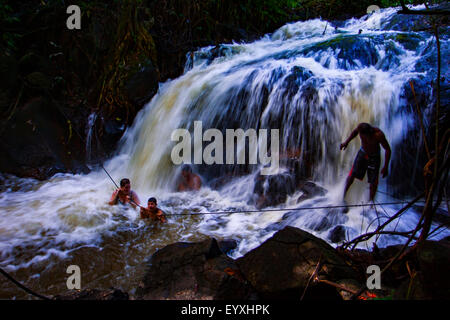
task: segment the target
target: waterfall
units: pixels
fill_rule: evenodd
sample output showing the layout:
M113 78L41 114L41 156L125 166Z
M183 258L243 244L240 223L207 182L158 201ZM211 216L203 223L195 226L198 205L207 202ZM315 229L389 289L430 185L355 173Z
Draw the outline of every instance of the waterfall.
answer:
M429 105L423 106L425 116L430 117L436 52L433 35L425 31L403 31L405 21L419 21L411 17L398 18L393 8L361 18L338 22L329 22L318 19L288 24L252 43L235 43L206 47L188 54L185 71L180 77L160 84L159 91L137 115L132 126L126 130L116 155L103 165L117 182L124 177L130 178L133 189L144 203L148 197L155 196L160 206L169 215L168 224L154 227L141 220L137 210L106 204L115 187L103 171L94 171L86 175L58 174L44 182L1 175L0 209L3 218L0 224L0 265L11 272L25 270L40 279L63 264L69 265L76 258L86 264L107 261L114 266L105 277L95 268L83 275L87 282L109 284L114 281L125 283L137 278L142 260L157 249L176 241L194 241L208 236L237 239L238 245L232 257L241 256L287 225L299 227L330 242L337 226L344 231L343 238L350 239L363 232L373 230L400 209L401 205L380 205L377 210L354 206L347 214L324 208L341 204L344 183L360 144L355 138L344 152L338 148L360 121L371 123L385 133L393 151L390 176L407 183L421 154L421 146L417 144L417 117L411 103L409 80L413 82ZM193 170L203 179L201 190L181 193L174 191L181 167L173 163L171 153L177 142L172 140L173 131L186 128L194 137L195 122L201 122L203 130L215 129L225 137L227 129L279 130L279 167L272 176L261 176L262 164L192 164ZM369 186L365 181L354 181L346 200L352 204L367 203ZM420 215L412 209L388 228L407 232L416 226ZM377 203L395 200L384 193L396 185L380 178ZM273 189L280 192L263 207L271 210L258 212L258 197ZM404 238L396 236L381 236L377 243L380 247L402 242ZM92 128L97 114L90 114L88 121L88 140L86 151L90 155ZM442 57L449 55L448 27L441 40ZM192 143L191 155L201 154L209 142ZM201 214L215 211L240 211L233 214ZM304 186L320 191L308 197ZM450 235L449 229L444 229L435 239ZM237 156L251 148L236 148ZM448 65L443 64L442 74L448 74ZM374 239L360 246L371 246ZM169 216L180 213L192 215Z
M349 169L360 142L353 142L347 152L340 152L339 145L360 122L369 122L383 130L394 148L407 134L414 122L414 114L404 112L401 99L402 87L410 80L423 74L414 70L421 56L393 40L398 34L389 31L367 30L359 35L362 23L349 22L337 31L333 28L325 28L328 22L317 19L288 25L254 43L224 45L204 48L189 56L185 74L179 78L162 85L160 91L137 117L135 123L125 134L120 151L122 156L111 162L126 160L121 166L139 188L171 190L177 171L170 158L170 150L176 145L171 140L171 134L175 129L186 128L192 132L194 121L201 121L204 129L215 128L225 133L225 129L280 129L280 150L294 150L299 156L302 166L307 166L307 162L313 162L312 179L326 185L334 185L342 180L342 174ZM238 171L240 166L201 165L196 168L207 180ZM244 168L245 173L250 173L258 168ZM388 10L385 15L389 17L392 13ZM203 149L205 144L196 147Z

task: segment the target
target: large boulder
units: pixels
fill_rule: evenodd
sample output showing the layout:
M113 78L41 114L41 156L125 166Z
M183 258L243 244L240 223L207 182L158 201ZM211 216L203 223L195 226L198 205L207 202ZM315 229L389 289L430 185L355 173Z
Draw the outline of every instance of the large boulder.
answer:
M236 261L243 275L257 291L260 297L271 299L299 299L307 287L305 299L342 299L334 288L326 284L309 281L320 259L322 264L318 274L321 279L332 281L354 278L354 272L329 244L307 232L293 227L288 226L277 233L257 248L251 251Z
M18 176L25 176L40 179L46 179L58 172L86 173L90 170L84 165L84 158L81 152L73 152L84 148L84 144L77 135L74 128L76 124L68 120L62 111L60 106L44 96L40 96L31 99L18 109L9 122L0 129L0 149L2 153L0 160L0 171L14 174Z
M197 243L188 243L180 242L169 245L157 251L149 260L149 266L145 276L136 293L137 299L156 300L162 299L177 300L196 300L247 299L251 297L252 292L251 288L242 277L235 262L221 251L216 240L211 238Z

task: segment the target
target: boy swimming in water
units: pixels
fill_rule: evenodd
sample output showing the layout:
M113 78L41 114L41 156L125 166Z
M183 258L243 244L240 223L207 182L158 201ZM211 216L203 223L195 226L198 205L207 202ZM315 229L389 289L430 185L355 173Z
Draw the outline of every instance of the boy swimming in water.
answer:
M159 221L162 223L166 222L166 218L165 215L162 210L157 207L157 202L156 198L152 197L148 199L148 204L147 208L142 208L142 206L140 212L140 216L143 220L144 219L150 218L155 221Z

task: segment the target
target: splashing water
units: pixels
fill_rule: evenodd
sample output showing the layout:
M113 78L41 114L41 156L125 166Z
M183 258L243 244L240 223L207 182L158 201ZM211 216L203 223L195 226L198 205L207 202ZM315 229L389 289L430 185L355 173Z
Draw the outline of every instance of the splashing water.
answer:
M425 32L406 33L389 29L396 10L387 9L369 16L347 21L339 26L319 19L289 24L253 43L223 45L205 48L188 55L185 72L181 77L161 85L157 94L140 112L122 139L117 155L103 165L116 181L127 176L143 202L154 195L169 217L167 225L158 225L140 220L138 210L106 204L115 187L102 170L85 175L58 174L44 182L2 175L0 181L0 265L30 286L48 294L55 294L65 291L66 268L72 264L80 265L83 277L83 287L122 287L132 294L143 274L146 259L159 248L177 241L198 241L208 236L237 239L238 247L231 255L237 258L254 248L286 225L298 227L328 241L333 228L338 225L345 227L345 237L350 239L367 230L373 230L400 209L401 205L378 206L377 211L364 207L351 208L346 215L329 209L283 210L287 208L308 208L340 205L345 179L359 146L359 139L353 140L346 151L339 151L339 145L361 121L371 123L384 131L393 150L393 161L397 161L396 152L415 123L414 115L405 111L401 90L410 79L420 79L428 75L420 66L433 37ZM185 128L192 132L194 121L202 121L204 129L216 128L223 132L227 129L280 129L280 151L294 150L303 172L311 172L307 178L326 190L325 194L298 202L303 193L299 190L289 193L283 202L267 208L272 211L214 215L197 213L255 210L255 187L261 166L217 165L195 165L194 169L203 178L203 187L197 192L174 193L179 170L172 162L170 155L175 143L170 140L174 129ZM347 197L348 203L359 204L368 198L368 182L355 181ZM389 228L407 232L416 226L419 216L411 210ZM6 282L0 286L0 299L20 294ZM403 237L381 236L376 244L383 246L403 242ZM281 160L278 175L289 174L289 170ZM377 202L393 201L391 197L378 193ZM448 51L448 40L442 39L442 52ZM387 184L380 178L379 190L387 190ZM446 229L439 237L450 235ZM193 151L205 147L198 144ZM371 246L373 240L361 246ZM192 215L170 216L179 213Z

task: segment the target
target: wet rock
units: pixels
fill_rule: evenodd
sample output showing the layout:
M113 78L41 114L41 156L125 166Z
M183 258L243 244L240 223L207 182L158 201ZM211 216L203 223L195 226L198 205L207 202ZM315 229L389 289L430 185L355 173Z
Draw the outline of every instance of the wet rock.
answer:
M244 276L258 292L260 298L279 299L299 299L307 285L310 277L315 269L320 257L323 265L319 273L320 278L335 281L341 279L351 279L353 272L331 246L324 241L302 230L292 227L287 227L277 233L257 248L249 252L237 260L240 270ZM333 287L310 282L305 299L342 299Z
M67 120L58 109L59 107L44 97L37 97L26 102L6 125L0 131L0 149L2 153L0 160L0 171L14 174L21 177L26 176L41 179L46 179L58 172L68 172L77 173L88 171L81 153L71 152L75 149L85 147L78 137L73 133Z
M225 174L217 178L214 178L208 182L210 187L214 189L219 189L228 183L232 181L234 177L233 176L232 174L228 173L229 174Z
M431 92L432 88L431 85L432 77L420 75L403 84L401 91L401 98L406 100L405 106L403 107L403 111L407 110L408 112L413 113L417 113L417 106L421 109L421 113L424 114L426 113L426 107L430 102L432 97ZM418 63L416 67L420 66L425 68L419 72L423 72L432 67L423 63ZM414 89L414 94L411 88L411 81Z
M334 208L329 210L327 215L317 219L308 224L308 228L312 229L313 230L321 232L328 229L332 228L332 227L340 224L344 224L349 220L348 216L344 213L343 214L342 209L341 209Z
M128 94L129 98L136 106L136 107L140 108L152 98L158 89L158 73L150 60L145 61L139 71L130 76L130 77L126 84L126 90Z
M298 212L300 211L289 211L284 214L283 213L282 220L283 221L289 221L296 218L298 216Z
M127 292L124 292L118 289L112 288L108 290L88 289L83 290L70 293L63 295L58 295L53 297L53 300L101 300L110 301L129 300L129 296Z
M346 239L346 235L347 227L340 225L338 225L331 230L328 236L328 239L333 243L337 243L342 241Z
M154 253L149 261L149 267L143 280L137 291L137 299L187 299L191 300L216 299L248 299L252 294L251 288L242 277L238 268L234 261L223 253L215 239L207 239L201 242L193 243L185 243L181 242L169 245Z
M274 206L283 203L287 200L288 195L294 194L295 188L295 177L289 174L278 174L267 176L259 175L255 184L254 189L254 193L256 196L256 200L255 200L257 208L262 208L270 206Z
M295 190L295 178L288 174L279 174L275 175L268 176L258 175L253 192L256 196L256 208L264 208L269 206L273 206L277 205L286 201L288 195L292 194Z
M388 34L384 34L383 37L384 37L386 41L391 40L398 42L402 45L405 49L413 51L419 50L420 46L420 42L425 40L423 36L423 34L401 33L390 33Z
M301 183L299 187L303 192L312 196L312 197L319 196L317 195L322 196L326 194L327 190L310 181L306 181L306 182Z
M294 95L298 93L300 87L305 81L313 76L313 73L309 70L305 68L296 66L290 70L290 74L286 77L284 81L283 86L287 91L288 98L291 99ZM309 89L310 94L306 94L309 96L313 96L317 93L311 85L306 91ZM282 58L278 56L277 58Z
M299 185L299 189L304 192L303 193L296 202L299 203L308 199L318 196L324 196L327 192L327 190L319 186L314 183L309 181L304 181L306 182L301 182Z
M112 155L117 148L120 139L124 133L127 127L126 119L123 114L102 114L97 117L93 127L93 137L91 141L91 160L95 161L99 160L102 161Z
M331 49L337 53L337 64L339 68L347 70L356 68L360 68L369 66L373 66L379 61L379 56L377 52L376 43L370 38L364 35L340 35L332 39L322 42L304 50L303 52L309 57L313 57L317 62L321 62L322 57L321 53ZM331 60L327 60L324 65L326 67L330 67Z
M261 236L263 236L273 232L278 231L282 229L288 225L289 224L285 221L282 221L278 222L272 223L265 228L264 229L261 233Z
M224 239L226 240L221 240L217 241L217 243L220 249L224 254L228 254L231 251L237 248L237 241L232 239Z
M419 15L412 15L396 14L387 21L382 24L382 30L391 30L407 32L416 31L420 31L429 30L430 26L428 20L423 18L423 16Z
M270 224L263 230L262 235L266 235L266 234L281 230L287 226L295 224L295 220L297 220L301 214L301 213L300 209L295 211L289 211L283 214L281 221L278 221Z
M417 125L413 126L399 143L399 148L395 151L396 155L391 162L391 172L396 172L397 174L387 176L387 183L392 187L396 197L401 198L406 197L405 195L415 194L421 192L424 184L423 175L423 166L428 161L423 142L422 135L417 114L417 106L420 108L424 123L434 123L433 113L429 106L434 105L431 83L434 77L433 72L436 61L428 62L429 58L435 59L436 52L429 54L428 52L434 50L433 47L425 50L426 54L416 63L415 71L420 72L424 72L425 75L419 75L407 81L403 84L401 89L400 98L403 102L401 107L398 113L405 114L410 114L416 121ZM427 138L429 142L435 140L431 135L432 129L430 128ZM414 95L410 84L411 80L414 90ZM403 179L404 176L409 176L411 179ZM420 162L423 165L415 165ZM447 95L442 95L443 98Z
M330 221L327 217L322 217L321 219L308 225L308 227L312 229L313 230L318 231L320 232L328 229L332 227L332 223Z
M314 146L311 145L310 152L305 152L302 155L300 149L291 149L283 150L280 156L280 166L286 168L289 172L300 184L304 182L307 178L311 177L313 170L313 165L314 163L312 154ZM300 122L299 124L294 123L299 120L294 120L293 126L300 126Z

